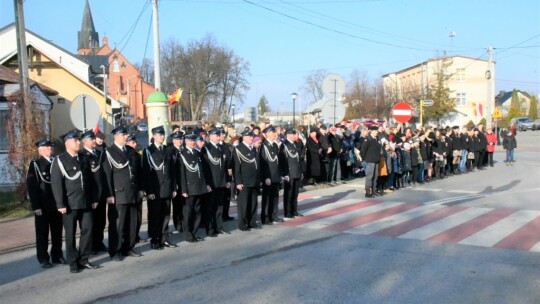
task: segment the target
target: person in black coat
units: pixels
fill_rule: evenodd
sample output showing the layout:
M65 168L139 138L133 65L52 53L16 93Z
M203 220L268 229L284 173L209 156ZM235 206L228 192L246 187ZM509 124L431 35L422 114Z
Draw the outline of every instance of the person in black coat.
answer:
M42 139L36 143L39 155L39 157L31 161L26 176L27 189L31 204L35 217L36 247L37 258L42 268L52 268L51 259L53 263L60 264L66 263L62 251L62 214L58 212L51 188L50 175L50 170L52 159L52 143L46 139ZM51 250L49 255L48 251L49 231L51 238Z
M220 144L221 132L219 129L213 129L208 132L209 142L205 144L201 152L204 162L204 172L208 177L207 184L211 187L211 191L207 196L206 202L208 211L207 218L209 222L207 225L209 231L206 233L211 237L215 237L219 234L225 233L223 218L223 209L225 204L226 196L229 191L230 185L230 177L228 173L229 159L229 154L223 149L228 149Z
M484 127L483 123L479 123L477 126L478 132L478 145L477 149L479 154L478 156L478 160L476 164L476 167L481 170L485 170L487 168L485 168L487 164L487 153L486 153L488 142L486 137L484 133Z
M326 125L322 124L319 129L318 140L319 140L319 144L321 148L321 157L320 155L321 163L320 167L321 169L321 180L324 182L328 182L329 176L328 178L330 168L329 157L330 153L333 151L328 139L328 129Z
M331 182L337 183L338 161L342 151L342 141L336 133L338 129L334 126L331 126L329 134L327 136L329 148L328 159L328 170L327 183L333 183Z
M242 231L248 231L253 228L261 229L256 223L257 207L257 197L259 189L261 185L260 170L260 166L258 153L252 145L254 134L250 131L244 131L242 134L242 142L237 146L233 152L234 172L234 179L239 192L237 201L238 219L238 228Z
M196 148L196 141L197 135L191 134L185 136L185 149L182 150L179 161L180 167L180 186L179 190L181 194L186 200L184 212L186 218L184 230L184 239L188 242L196 242L203 239L197 236L197 232L201 221L201 207L206 194L213 191L207 181L209 178L208 173L204 170L202 157L200 153Z
M175 181L175 177L173 169L174 161L171 154L166 152L166 148L163 145L165 137L165 131L162 125L152 129L152 142L147 148L143 150L142 159L142 174L144 191L147 195L148 213L148 232L151 239L151 249L162 250L164 246L171 248L178 247L174 244L169 242L169 222L171 210L171 199L176 196Z
M279 150L277 142L276 144L277 136L274 126L270 126L263 130L265 137L260 148L260 152L261 178L263 183L262 190L262 196L261 223L271 225L274 221L279 222L284 221L278 217L278 211L279 189L282 178L280 172L279 157Z
M321 177L321 163L322 165L321 156L322 151L317 135L317 129L311 128L309 136L306 141L306 148L307 170L307 174L314 184L318 183L322 180L324 181Z
M119 261L122 255L136 257L141 256L134 249L137 233L137 203L142 194L139 181L137 157L130 156L137 153L134 149L126 145L128 132L126 128L122 127L118 127L111 131L114 139L113 144L105 151L106 159L103 165L107 183L107 191L110 195L107 197L108 209L109 233L109 254L112 260Z
M382 146L377 136L378 134L378 126L370 126L370 133L367 137L363 143L361 147L361 155L364 162L367 163L367 167L365 170L366 174L365 187L365 196L369 198L374 196L374 189L378 176L379 167L379 163L381 159L382 151Z
M103 242L104 238L104 231L106 224L106 208L106 198L111 195L106 191L108 191L102 165L104 160L104 156L106 149L98 150L96 143L96 137L93 131L89 130L81 135L82 147L79 153L83 155L83 159L91 169L98 198L98 206L92 211L93 215L92 248L92 254L95 255L102 251L107 252L108 249Z
M298 200L299 186L303 178L302 167L300 161L300 154L301 152L296 145L295 141L299 140L297 132L294 130L287 130L286 135L286 139L280 148L279 156L280 160L280 173L284 178L284 211L285 217L290 218L297 216L304 216L298 212Z
M168 152L174 161L174 169L173 169L175 177L176 185L175 184L176 189L179 189L181 185L180 184L181 179L180 176L180 155L183 149L185 148L184 143L184 135L181 131L176 131L170 135L171 144L168 147ZM185 218L183 211L185 209L185 205L186 201L185 198L177 193L177 194L172 200L172 211L173 223L175 230L179 232L183 232L186 225L184 222Z
M94 184L91 168L82 160L83 155L78 153L80 141L80 138L77 132L71 131L63 136L66 151L55 158L51 166L51 186L58 211L63 214L63 223L65 230L65 244L67 256L67 263L69 264L71 273L78 273L82 268L89 269L94 269L99 267L88 262L91 253L92 231L92 209L96 208L98 204L98 199ZM80 235L79 250L76 246L76 236L77 226L80 226Z
M228 178L230 182L230 191L225 192L225 198L222 216L223 222L234 220L234 217L229 216L230 205L231 201L232 193L236 191L235 189L232 189L233 185L233 179L232 181L233 171L233 167L232 154L233 148L232 144L225 142L227 134L223 128L220 128L220 140L219 144L222 150L225 155L227 171Z
M137 165L134 167L137 171L137 177L138 187L140 190L140 195L137 201L137 218L136 239L136 243L142 241L146 241L140 235L140 229L142 225L143 203L143 191L141 173L142 171L141 156L137 148L137 138L135 134L128 135L126 146L132 147L134 153L130 153L130 158L133 158L133 163Z

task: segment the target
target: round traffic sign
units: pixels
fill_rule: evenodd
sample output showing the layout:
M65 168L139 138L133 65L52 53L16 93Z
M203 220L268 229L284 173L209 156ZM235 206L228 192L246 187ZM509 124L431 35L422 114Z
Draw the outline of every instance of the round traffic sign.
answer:
M392 113L394 120L395 120L400 123L404 123L409 121L412 117L413 113L413 109L412 108L408 103L404 102L397 102L392 109Z

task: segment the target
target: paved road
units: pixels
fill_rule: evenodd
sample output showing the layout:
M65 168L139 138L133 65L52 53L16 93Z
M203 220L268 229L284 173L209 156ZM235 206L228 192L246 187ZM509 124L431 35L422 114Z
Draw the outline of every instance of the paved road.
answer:
M540 195L540 132L525 132L518 135L517 164L512 167L502 166L502 152L496 152L497 163L494 168L436 182L412 189L400 190L381 198L366 200L363 196L362 180L329 188L303 193L300 208L305 216L247 233L234 230L234 223L229 224L232 234L194 244L181 243L179 248L152 252L146 242L137 246L144 256L140 258L127 258L121 262L112 262L103 254L92 259L103 268L74 275L69 273L67 267L57 266L49 270L40 270L32 248L0 255L0 293L2 303L255 303L540 303L540 208L538 202ZM173 240L181 241L177 234Z

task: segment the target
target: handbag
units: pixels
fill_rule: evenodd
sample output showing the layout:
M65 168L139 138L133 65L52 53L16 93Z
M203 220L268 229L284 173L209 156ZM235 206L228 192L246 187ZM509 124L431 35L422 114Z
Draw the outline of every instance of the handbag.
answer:
M474 159L475 158L474 153L475 152L468 152L467 157L467 159Z

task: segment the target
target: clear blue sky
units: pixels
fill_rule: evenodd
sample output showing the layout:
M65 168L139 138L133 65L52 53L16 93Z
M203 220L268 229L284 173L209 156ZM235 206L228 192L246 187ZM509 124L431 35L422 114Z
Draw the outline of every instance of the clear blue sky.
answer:
M487 59L486 47L494 45L494 59L496 63L496 92L515 88L535 94L540 93L540 0L456 0L452 1L416 0L366 0L362 1L300 0L288 1L264 0L159 0L160 12L160 37L162 42L173 37L183 44L193 40L200 40L206 33L212 33L219 43L231 49L251 64L250 90L247 94L246 105L255 106L262 94L266 95L274 111L281 104L292 107L290 95L293 91L301 93L304 77L312 71L322 69L342 75L345 81L354 69L366 72L370 79L411 66L444 53ZM146 46L151 17L151 5L144 5L151 0L89 0L96 28L101 38L106 34L111 45L115 45L134 63L141 61L147 48L147 57L152 58L152 36ZM80 28L85 0L24 0L26 27L72 52L77 52L77 33ZM0 0L0 27L14 21L13 0ZM309 101L307 96L300 95L299 100L304 105ZM457 33L455 37L449 38L450 31Z

